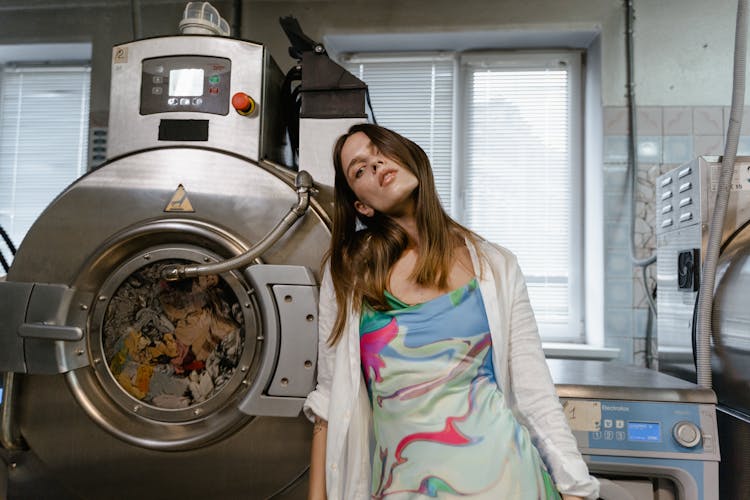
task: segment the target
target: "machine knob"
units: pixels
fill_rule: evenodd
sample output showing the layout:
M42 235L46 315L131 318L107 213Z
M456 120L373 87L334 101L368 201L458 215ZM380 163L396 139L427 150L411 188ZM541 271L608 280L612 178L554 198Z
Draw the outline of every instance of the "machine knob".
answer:
M673 435L676 441L681 445L685 447L690 448L697 446L701 440L701 432L697 425L692 422L686 421L679 421L673 428Z
M239 114L244 115L250 115L255 111L256 107L256 103L250 96L243 92L237 92L232 98L232 105Z

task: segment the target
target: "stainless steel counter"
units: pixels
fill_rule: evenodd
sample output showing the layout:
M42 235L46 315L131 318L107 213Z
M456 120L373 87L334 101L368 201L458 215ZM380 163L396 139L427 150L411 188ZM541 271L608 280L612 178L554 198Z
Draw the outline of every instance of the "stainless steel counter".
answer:
M655 370L617 364L612 362L568 360L547 360L559 397L566 398L677 402L704 403L713 404L717 402L715 393L710 389L702 388L694 384L659 372Z

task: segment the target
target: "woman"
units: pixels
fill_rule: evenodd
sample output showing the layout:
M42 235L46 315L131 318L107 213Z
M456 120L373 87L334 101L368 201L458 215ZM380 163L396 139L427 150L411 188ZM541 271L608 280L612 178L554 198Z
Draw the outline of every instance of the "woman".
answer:
M419 146L392 131L370 124L359 124L338 140L334 149L335 193L332 243L320 290L318 386L307 398L304 411L314 424L309 499L356 500L368 498L413 499L466 497L492 499L558 499L595 498L599 484L588 473L563 414L546 365L524 281L513 254L487 242L451 219L440 206L428 158Z

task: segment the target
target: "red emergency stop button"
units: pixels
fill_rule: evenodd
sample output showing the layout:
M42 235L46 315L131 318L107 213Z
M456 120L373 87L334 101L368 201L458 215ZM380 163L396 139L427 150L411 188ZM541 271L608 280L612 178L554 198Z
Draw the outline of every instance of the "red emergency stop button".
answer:
M239 114L246 115L252 114L255 111L256 105L255 101L248 95L242 92L237 92L232 98L232 105Z

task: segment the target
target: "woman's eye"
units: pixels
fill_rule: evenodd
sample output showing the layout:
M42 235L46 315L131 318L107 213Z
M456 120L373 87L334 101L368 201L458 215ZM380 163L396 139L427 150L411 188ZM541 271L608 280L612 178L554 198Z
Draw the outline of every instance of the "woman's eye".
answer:
M355 174L355 178L359 178L364 172L364 167L360 167L356 170Z

